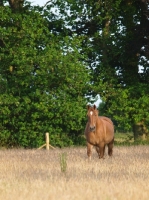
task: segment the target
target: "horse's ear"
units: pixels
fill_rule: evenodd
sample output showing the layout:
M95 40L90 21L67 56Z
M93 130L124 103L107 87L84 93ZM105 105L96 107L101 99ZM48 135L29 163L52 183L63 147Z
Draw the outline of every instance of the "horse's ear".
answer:
M87 110L89 110L90 106L91 105L87 105Z
M96 109L96 105L94 103L93 109L94 107L94 111Z

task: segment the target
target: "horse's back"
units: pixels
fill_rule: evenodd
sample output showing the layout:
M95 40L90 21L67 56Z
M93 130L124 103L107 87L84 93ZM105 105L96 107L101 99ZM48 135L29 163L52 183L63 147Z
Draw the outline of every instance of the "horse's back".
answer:
M113 126L113 123L111 119L107 117L103 116L99 116L100 119L105 121L109 123Z

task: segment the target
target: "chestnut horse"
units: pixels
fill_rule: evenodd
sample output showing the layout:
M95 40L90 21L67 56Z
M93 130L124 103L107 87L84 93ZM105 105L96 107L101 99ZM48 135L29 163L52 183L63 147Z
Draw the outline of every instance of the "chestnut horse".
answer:
M96 150L99 156L99 158L104 158L105 147L107 144L108 148L108 155L111 156L112 156L113 151L114 135L114 126L112 122L109 118L102 116L98 116L98 109L97 111L95 104L93 107L89 106L87 107L87 111L88 121L86 125L85 132L85 134L87 142L87 154L89 159L91 159L91 151L93 146L97 147L96 148Z

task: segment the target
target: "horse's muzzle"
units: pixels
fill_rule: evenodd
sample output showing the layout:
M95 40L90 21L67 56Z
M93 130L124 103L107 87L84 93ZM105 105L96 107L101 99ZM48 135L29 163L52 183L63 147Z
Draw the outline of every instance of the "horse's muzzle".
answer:
M90 126L90 131L92 132L95 131L95 126L91 126L93 127Z

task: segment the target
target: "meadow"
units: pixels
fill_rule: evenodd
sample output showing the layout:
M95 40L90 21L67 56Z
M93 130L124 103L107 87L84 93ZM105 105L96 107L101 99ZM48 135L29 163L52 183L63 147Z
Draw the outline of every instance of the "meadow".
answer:
M17 149L6 150L0 149L0 199L11 200L36 200L40 199L45 200L97 200L141 200L148 200L149 196L149 146L145 145L139 146L115 146L113 157L109 158L106 151L105 159L99 160L96 151L93 149L92 161L88 161L86 153L86 147L75 147L50 150L48 151L44 149L39 150L35 149L31 150Z

